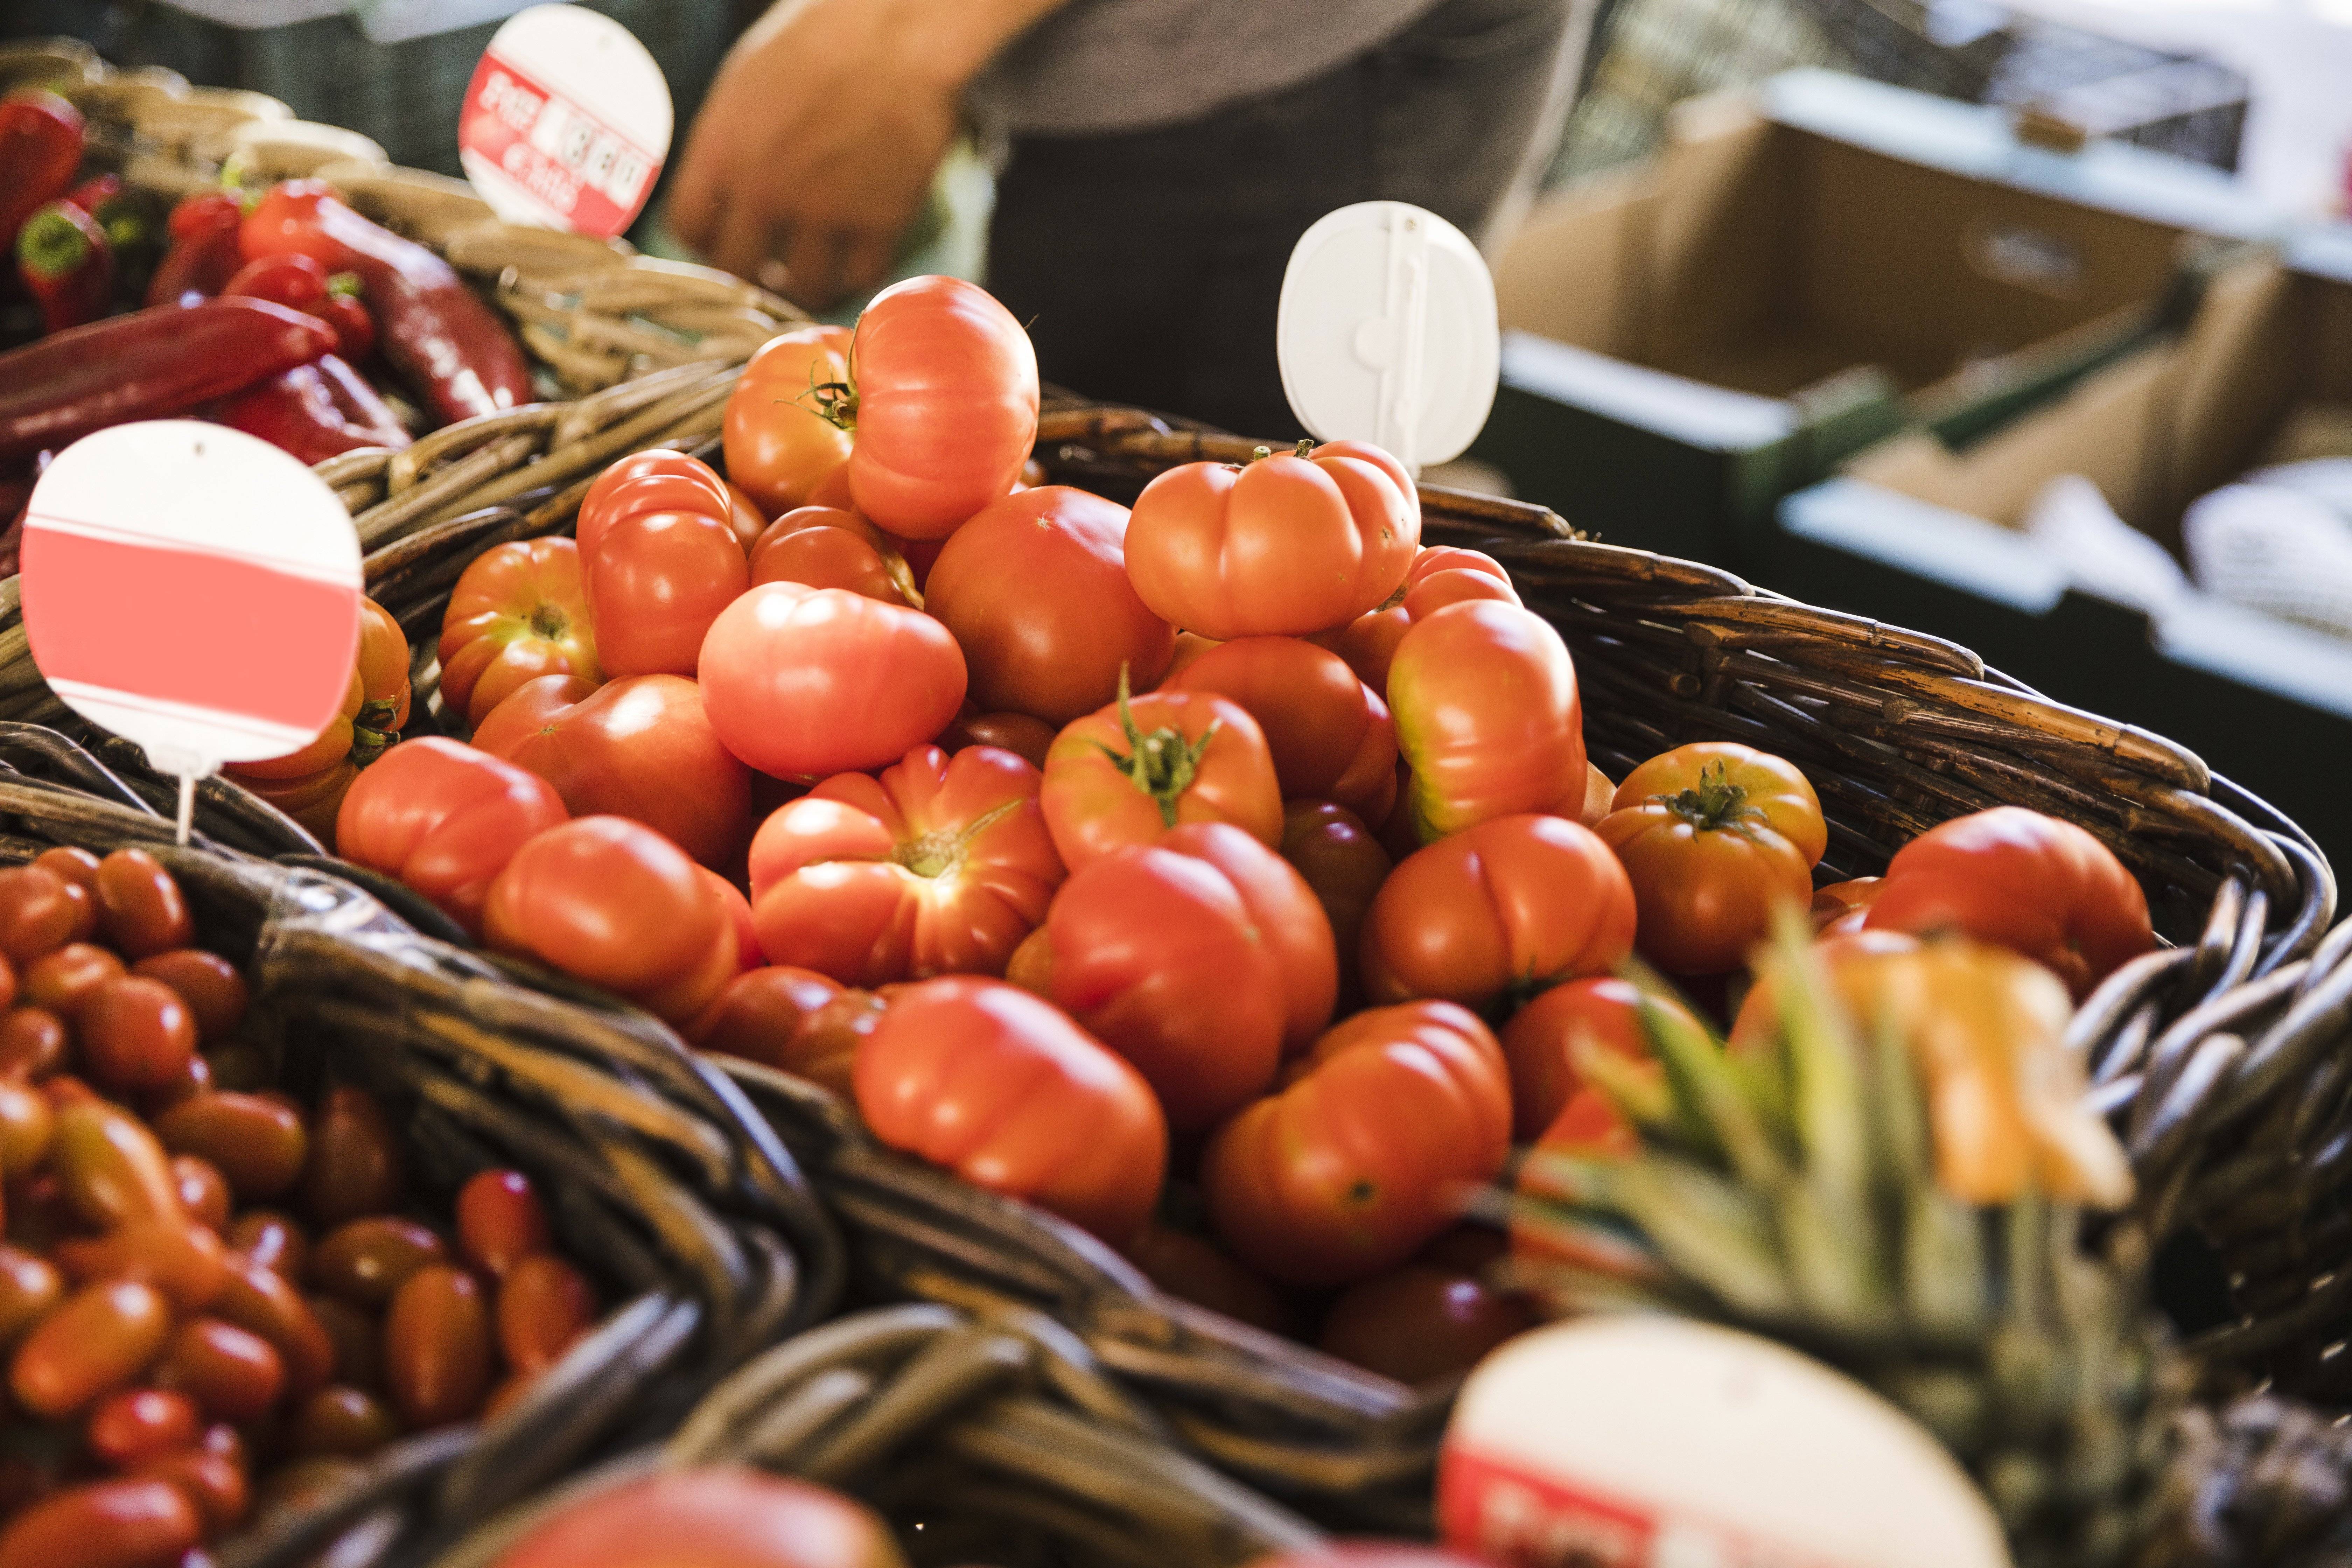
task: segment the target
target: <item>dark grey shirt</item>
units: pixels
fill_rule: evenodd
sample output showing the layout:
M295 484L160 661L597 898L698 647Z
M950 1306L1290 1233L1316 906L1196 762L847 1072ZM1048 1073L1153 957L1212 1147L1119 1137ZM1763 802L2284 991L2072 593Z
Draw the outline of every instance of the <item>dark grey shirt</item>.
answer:
M1053 134L1139 130L1193 120L1230 102L1295 85L1363 53L1431 9L1435 0L1072 0L1013 41L971 86L967 100L978 121L992 131Z

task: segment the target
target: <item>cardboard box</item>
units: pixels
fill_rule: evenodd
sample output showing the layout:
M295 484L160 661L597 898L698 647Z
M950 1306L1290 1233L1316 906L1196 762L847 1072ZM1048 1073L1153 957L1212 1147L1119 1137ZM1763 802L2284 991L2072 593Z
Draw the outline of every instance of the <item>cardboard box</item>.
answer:
M2203 596L2158 620L2083 590L2017 526L2040 487L2060 473L2085 474L2126 521L2179 554L2181 513L2195 499L2265 462L2314 454L2315 442L2343 452L2352 429L2352 229L2300 236L2281 263L2243 267L2216 279L2189 330L2176 342L2150 344L2092 376L2051 405L1960 451L1909 430L1853 458L1839 477L1788 498L1760 578L1776 589L1954 638L2050 697L2169 735L2306 826L2338 865L2352 865L2352 835L2334 792L2352 760L2352 641Z
M1473 453L1504 469L1520 493L1614 542L1742 565L1781 495L1828 472L1835 460L1916 418L1961 435L1989 426L2126 352L2162 325L2184 236L2260 237L2274 220L2216 171L2124 145L2095 142L2069 153L2019 142L2001 112L1824 72L1798 70L1775 79L1757 93L1697 99L1676 109L1668 146L1655 162L1602 174L1540 203L1496 269L1506 340L1497 408Z

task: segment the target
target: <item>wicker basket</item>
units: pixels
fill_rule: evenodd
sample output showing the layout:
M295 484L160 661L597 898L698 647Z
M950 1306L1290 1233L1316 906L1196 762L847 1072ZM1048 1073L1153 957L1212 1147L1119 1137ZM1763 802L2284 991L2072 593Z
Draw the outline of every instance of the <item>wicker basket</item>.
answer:
M346 881L236 854L175 846L167 816L22 774L0 778L0 861L22 862L54 844L149 847L182 883L204 943L245 970L255 1001L244 1035L269 1053L281 1085L301 1095L328 1079L368 1088L403 1112L414 1178L446 1199L476 1169L520 1167L540 1183L564 1250L599 1277L614 1310L524 1396L488 1424L428 1431L390 1447L325 1495L253 1526L215 1552L217 1568L274 1568L307 1562L353 1531L367 1531L367 1562L418 1563L445 1548L481 1519L619 1446L667 1431L699 1394L754 1352L827 1314L845 1274L839 1236L792 1157L727 1079L638 1016L551 996L500 965L418 936Z

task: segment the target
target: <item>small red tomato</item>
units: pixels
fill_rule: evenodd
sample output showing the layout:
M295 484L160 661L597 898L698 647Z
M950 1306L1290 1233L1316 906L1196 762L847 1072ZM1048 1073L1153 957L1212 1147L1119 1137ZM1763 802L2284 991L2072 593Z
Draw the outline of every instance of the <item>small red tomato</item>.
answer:
M550 1226L543 1205L529 1177L515 1170L486 1170L476 1174L460 1189L455 1208L459 1241L468 1259L493 1276L504 1276L523 1259L547 1250L551 1243Z

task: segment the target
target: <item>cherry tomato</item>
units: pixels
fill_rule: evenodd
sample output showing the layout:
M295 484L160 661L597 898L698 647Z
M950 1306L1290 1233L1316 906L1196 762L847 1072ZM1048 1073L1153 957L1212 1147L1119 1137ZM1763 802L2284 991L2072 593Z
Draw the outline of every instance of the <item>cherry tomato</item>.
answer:
M280 1273L253 1259L234 1252L226 1255L226 1275L220 1290L208 1308L211 1315L268 1342L278 1354L288 1391L299 1399L325 1384L335 1369L336 1348L318 1313Z
M64 880L48 868L29 865L0 869L0 952L16 970L70 941L79 918ZM141 856L152 865L152 858L133 850Z
M1247 1108L1216 1132L1202 1156L1201 1179L1213 1226L1242 1260L1277 1280L1304 1285L1341 1285L1394 1267L1454 1220L1463 1194L1494 1179L1508 1152L1511 1118L1507 1068L1492 1034L1467 1010L1445 1002L1420 1002L1361 1012L1326 1033L1286 1089Z
M202 1426L195 1404L184 1394L151 1389L135 1389L110 1395L91 1409L85 1429L85 1439L93 1456L120 1469L167 1451L195 1446Z
M976 515L950 539L927 579L925 607L954 634L971 674L970 698L978 708L1028 713L1059 726L1092 712L1115 700L1123 673L1136 689L1149 689L1160 680L1173 653L1174 629L1143 604L1129 579L1123 551L1129 512L1112 501L1067 487L1049 485L999 500Z
M739 1466L659 1473L594 1493L583 1500L554 1510L499 1556L496 1568L619 1568L625 1564L682 1563L680 1543L690 1543L691 1562L712 1568L903 1568L903 1559L887 1527L864 1506L825 1488Z
M1549 1127L1582 1084L1574 1059L1583 1039L1632 1061L1649 1058L1650 1047L1642 1011L1643 993L1631 982L1610 975L1570 980L1541 992L1514 1014L1498 1037L1511 1069L1515 1137L1531 1142ZM1694 1031L1702 1028L1697 1019L1671 996L1653 994L1651 1005L1678 1016Z
M1372 823L1384 819L1395 800L1397 755L1389 708L1335 654L1294 637L1244 637L1217 646L1162 686L1163 690L1211 691L1226 697L1249 712L1264 731L1283 797L1330 800Z
M547 675L569 675L596 685L604 679L582 577L579 547L571 538L546 538L501 543L476 557L458 579L445 612L438 650L443 701L476 726L517 687Z
M309 1249L308 1239L287 1215L266 1209L251 1209L237 1217L224 1238L230 1249L257 1264L275 1271L289 1281L300 1281L306 1275Z
M75 941L33 961L23 971L19 991L26 1001L65 1018L76 1018L82 1005L105 983L124 974L125 967L110 950Z
M1642 764L1618 787L1612 814L1595 829L1626 868L1639 910L1637 947L1648 961L1669 974L1711 974L1737 968L1768 934L1773 910L1780 903L1810 904L1812 868L1826 848L1827 832L1819 801L1803 773L1783 760L1733 742L1697 742L1674 749Z
M244 1518L250 1495L243 1467L225 1456L203 1449L184 1449L147 1458L132 1472L138 1479L163 1482L178 1489L199 1517L206 1540L218 1539Z
M1058 854L1073 871L1118 848L1150 842L1180 823L1223 822L1237 826L1268 847L1280 843L1281 796L1263 732L1245 710L1225 699L1207 692L1150 693L1129 699L1123 689L1115 703L1064 728L1049 752L1039 798Z
M179 1489L161 1480L127 1479L99 1482L68 1489L24 1509L0 1531L0 1568L171 1568L197 1545L204 1528L198 1512Z
M963 700L967 680L963 658L948 630L928 615L836 589L812 589L786 582L755 586L726 608L710 626L698 670L706 713L726 748L754 768L784 778L814 778L883 766L944 730Z
M1132 1064L1158 1095L1171 1128L1180 1132L1206 1131L1266 1089L1286 1050L1306 1050L1330 1018L1337 990L1337 962L1328 921L1302 877L1277 855L1229 824L1193 824L1170 830L1154 845L1131 847L1094 860L1074 874L1047 915L1051 998L1097 1039Z
M393 1405L412 1428L428 1428L463 1419L478 1411L491 1384L493 1350L490 1318L480 1287L469 1274L445 1265L432 1265L411 1275L393 1299L383 1324L384 1367Z
M58 846L43 851L34 858L31 864L49 870L69 883L94 890L100 864L100 858L91 851L75 847Z
M469 1261L494 1277L505 1277L520 1260L550 1249L550 1226L543 1205L528 1175L515 1170L485 1170L471 1177L460 1190L455 1205L459 1244Z
M852 1077L857 1051L879 1022L887 1005L870 991L844 989L837 982L811 971L774 965L751 971L734 981L694 1026L689 1037L703 1049L743 1058L813 1081L847 1100L854 1096Z
M56 1267L37 1254L15 1246L0 1245L0 1351L14 1345L18 1338L48 1313L64 1296L64 1280Z
M77 1099L56 1107L50 1159L72 1211L86 1226L107 1230L139 1220L180 1220L184 1217L166 1152L147 1127L121 1108L93 1099Z
M957 279L934 276L908 279L877 294L858 318L849 367L856 437L845 469L858 511L895 534L925 539L945 538L981 510L1009 493L1035 441L1040 392L1034 348L1018 322L985 290Z
M320 1390L295 1415L291 1436L293 1451L306 1457L328 1456L362 1459L384 1447L400 1434L398 1421L387 1405L372 1394L355 1387L338 1385Z
M37 1089L0 1079L0 1176L12 1181L26 1176L41 1165L48 1154L55 1131L55 1114L47 1099Z
M1290 1335L1295 1326L1289 1305L1274 1287L1202 1238L1154 1222L1146 1226L1126 1250L1126 1256L1156 1287L1174 1297L1273 1333Z
M530 957L635 1000L682 1023L701 1011L735 973L733 935L725 908L704 883L692 859L654 830L614 816L577 818L541 834L519 850L493 884L485 918L485 938L493 948Z
M324 1226L397 1208L404 1187L406 1165L396 1136L376 1099L362 1089L346 1085L329 1089L309 1127L310 1151L303 1168L302 1189L305 1208L313 1221Z
M753 840L749 859L754 924L766 959L862 986L951 973L1001 974L1013 947L1042 921L1064 874L1038 805L1039 772L1007 751L974 747L953 755L925 744L876 777L853 773L830 779L771 816Z
M310 1254L309 1277L319 1289L363 1308L382 1308L391 1301L402 1285L422 1268L447 1261L447 1250L437 1235L417 1223L393 1215L372 1215L348 1221L320 1239Z
M69 1295L19 1342L10 1367L10 1387L18 1405L34 1415L51 1419L68 1417L136 1378L163 1350L171 1329L171 1309L165 1298L154 1287L136 1281L119 1280L88 1285Z
M1047 1003L1001 982L952 976L917 984L898 994L858 1054L853 1074L858 1110L877 1139L958 1173L974 1185L1029 1200L1116 1246L1132 1237L1157 1201L1166 1158L1166 1121L1149 1087L1136 1070Z
M133 961L192 944L193 925L184 899L171 874L152 854L139 848L117 849L102 859L96 882L101 925L110 944Z
M285 1369L276 1349L261 1337L216 1318L200 1317L183 1324L172 1338L155 1371L158 1386L189 1394L211 1418L231 1423L254 1421L269 1411L286 1384Z
M285 1105L255 1095L218 1091L184 1101L155 1119L153 1129L165 1148L175 1153L199 1156L218 1169L240 1202L249 1203L277 1198L291 1191L301 1174L310 1142L300 1115Z
M394 748L364 773L345 798L337 824L338 851L359 864L394 875L473 932L478 931L491 881L523 843L569 816L557 791L542 778L487 752L441 737L424 737Z
M740 855L750 828L750 772L720 742L706 715L696 682L673 674L623 677L593 689L575 678L544 677L520 689L478 724L474 745L548 781L574 817L607 814L639 821L661 833L705 866L724 866Z
M134 1280L153 1286L180 1311L198 1310L209 1305L224 1286L226 1256L215 1233L205 1226L182 1220L140 1220L118 1226L96 1237L65 1240L53 1248L52 1257L68 1279L79 1286L110 1280Z
M1339 628L1381 604L1403 583L1420 540L1421 514L1417 486L1392 456L1367 443L1345 441L1261 457L1248 465L1195 462L1160 473L1138 498L1128 542L1129 569L1139 595L1156 613L1175 625L1215 639L1273 635L1301 636Z
M803 506L781 514L750 546L751 583L793 582L811 587L840 588L880 602L906 606L918 606L920 595L904 557L882 533L856 513L832 507Z
M339 1299L319 1294L302 1300L331 1351L327 1363L336 1382L381 1393L383 1386L383 1350L379 1326L374 1316Z
M1424 844L1495 817L1528 812L1579 814L1588 784L1580 700L1573 663L1558 632L1531 611L1487 599L1452 604L1415 624L1397 645L1387 688L1400 755L1412 770L1408 799L1415 830Z
M583 1276L569 1263L551 1254L541 1253L519 1259L499 1285L496 1315L499 1344L508 1366L519 1373L532 1373L552 1364L593 1325L596 1308L594 1293Z
M1360 993L1360 931L1375 895L1393 867L1390 856L1358 817L1345 807L1328 801L1299 799L1286 802L1282 856L1297 870L1321 906L1330 925L1338 956L1343 1011Z
M178 994L194 1017L201 1041L210 1043L229 1037L243 1018L248 1004L248 992L243 978L235 966L213 952L181 947L139 960L131 973L165 984Z
M1409 1265L1356 1284L1336 1300L1326 1317L1318 1348L1342 1360L1411 1385L1465 1373L1502 1342L1534 1326L1535 1317L1522 1301L1492 1289L1473 1275L1422 1264Z
M163 1088L182 1071L195 1051L197 1034L194 1018L177 993L159 981L122 974L101 983L89 996L79 1020L83 1062L91 1078L101 1087L122 1093Z
M1630 953L1637 920L1633 894L1623 868L1591 831L1560 817L1517 815L1484 822L1418 851L1398 865L1372 901L1361 935L1362 978L1368 995L1376 1002L1436 996L1474 1007L1579 976L1613 972Z
M196 1157L176 1154L170 1163L184 1211L197 1225L218 1234L226 1227L232 1209L232 1194L226 1179L218 1168L209 1162Z
M722 421L722 444L727 473L771 518L806 504L816 483L839 468L849 458L852 437L818 412L816 388L846 383L853 340L847 328L811 325L772 338L752 354L729 396Z
M64 1023L47 1010L30 1006L17 1006L0 1016L0 1077L28 1082L45 1079L63 1068L68 1048Z
M1864 922L1867 929L1924 933L1949 929L2031 958L2059 975L2079 1003L2116 968L2155 947L2145 892L2110 849L2076 825L2021 807L2003 806L1948 821L1926 832L1897 851Z

